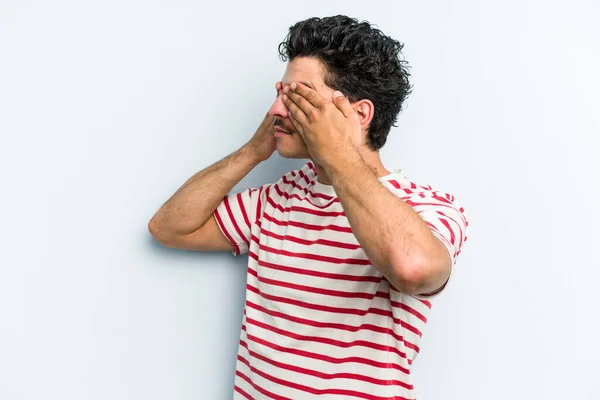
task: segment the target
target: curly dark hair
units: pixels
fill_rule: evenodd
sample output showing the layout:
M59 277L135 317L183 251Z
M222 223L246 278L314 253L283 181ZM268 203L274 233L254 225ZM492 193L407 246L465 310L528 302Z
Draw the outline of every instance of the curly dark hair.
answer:
M291 61L297 57L311 57L319 59L327 69L323 80L329 87L341 91L352 103L365 98L371 100L374 105L374 115L368 129L368 147L376 151L385 145L391 127L395 125L404 101L413 89L409 82L409 65L400 57L404 44L385 35L378 29L374 28L368 21L359 22L356 18L340 15L322 18L314 17L298 22L289 28L289 33L278 48L281 61Z

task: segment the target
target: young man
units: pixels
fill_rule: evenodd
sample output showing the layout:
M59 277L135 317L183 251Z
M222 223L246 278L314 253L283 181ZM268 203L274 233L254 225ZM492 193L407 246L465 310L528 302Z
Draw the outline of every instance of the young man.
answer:
M305 399L320 396L326 398L411 399L415 397L410 372L431 305L429 298L444 289L465 238L467 222L464 212L453 196L410 181L400 170L386 170L378 154L410 91L407 68L399 58L403 45L366 23L342 16L324 18L312 18L295 24L279 48L282 59L289 62L281 82L276 83L277 98L252 139L236 152L193 176L164 204L149 223L149 230L157 240L169 247L206 251L232 251L236 255L249 252L246 298L235 380L235 396L241 398ZM269 158L276 149L283 157L311 159L302 169L287 173L279 181L239 193L227 194L256 165Z

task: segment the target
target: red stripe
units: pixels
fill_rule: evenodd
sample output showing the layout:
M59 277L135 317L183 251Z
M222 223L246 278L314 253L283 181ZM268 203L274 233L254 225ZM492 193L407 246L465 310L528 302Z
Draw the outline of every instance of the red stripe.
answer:
M391 303L393 307L399 308L412 314L425 323L427 322L427 318L422 314L416 310L404 303L402 303L390 300L390 304Z
M249 230L251 228L251 224L250 222L243 203L242 197L242 193L238 193L237 196L237 198L240 210L241 210L244 220ZM251 197L251 191L250 193L250 199Z
M339 274L329 273L305 269L267 262L259 259L258 255L251 251L250 250L249 256L256 260L259 265L266 268L298 274L336 280L343 280L357 282L369 282L380 283L383 278L380 276L369 275L363 276L358 275Z
M267 202L274 208L283 213L296 212L306 214L310 214L322 217L334 217L345 216L344 211L338 211L332 212L334 211L329 212L310 209L305 207L297 206L284 207L280 205L275 203L273 199L269 196L267 196Z
M415 207L426 206L433 206L438 208L445 207L449 208L452 210L456 211L456 208L451 205L447 204L434 203L430 202L417 202L410 200L405 200L405 202L415 209ZM431 210L432 209L428 208L424 210L419 211L421 212L430 211L432 211Z
M455 259L458 254L454 249L454 246L450 243L449 243L447 238L436 228L432 228L432 232L437 233L436 238L441 241L448 250L452 255L451 257Z
M431 302L427 300L421 299L415 297L415 299L421 302L427 306L427 307L431 309L432 304L431 303Z
M454 233L447 220L440 218L439 220L448 230L450 234L450 241L453 246L455 243L456 238Z
M232 223L240 238L245 242L248 247L249 245L249 241L247 237L243 234L240 228L237 223L235 216L234 216L230 206L228 197L224 198L224 203L231 223Z
M430 222L423 220L434 234L435 232L438 236L439 235L438 239L443 241L445 245L452 247L452 244L448 242L448 240L445 235L441 232L440 231L438 227Z
M394 353L403 358L407 359L407 354L392 346L383 345L365 340L355 340L350 342L346 342L338 340L316 336L309 336L296 334L261 322L252 318L246 317L246 323L250 324L293 339L305 342L313 342L325 344L341 348L363 347L380 351Z
M301 186L292 179L291 180L286 177L288 176L284 176L282 179L283 183L290 185L295 189L302 191L306 194L308 194L310 193L308 189L305 187L303 187Z
M316 193L308 189L309 186L313 187L317 178L310 178L309 177L310 181L307 186L302 186L293 179L288 179L287 175L282 178L282 182L290 185L294 188L305 193L305 194L310 195L316 198L320 198L326 200L326 201L339 202L338 198L322 193Z
M249 268L248 273L254 275L259 282L267 284L305 292L315 293L328 296L347 298L361 298L371 300L375 297L375 295L367 292L350 292L319 288L311 286L296 284L288 282L276 280L260 276L254 270Z
M443 216L450 221L454 223L458 226L460 227L461 225L456 219L444 212L436 209L436 213ZM467 222L464 214L460 213L458 213L459 217L461 217L461 222L467 226ZM454 207L453 211L457 211ZM456 212L452 214L457 214Z
M461 224L460 224L453 218L449 216L445 213L440 211L437 211L437 213L445 217L448 221L453 223L456 225L458 232L460 236L459 243L459 250L464 240L465 242L466 238L463 238L463 230ZM460 214L461 218L462 216L462 221L465 225L466 228L467 224L464 214ZM454 231L449 227L451 226L447 226L448 230L454 235Z
M388 182L393 185L396 189L400 189L401 187L399 183L397 181L393 180L389 180Z
M247 343L241 341L240 343L247 349L250 356L279 368L318 378L325 380L338 379L346 379L360 381L375 385L386 386L399 386L403 388L411 390L413 389L413 385L397 380L387 380L378 379L364 375L344 372L332 373L326 373L276 361L260 354L249 349Z
M296 237L292 235L286 234L285 236L274 233L263 228L260 233L275 239L289 241L308 246L316 245L320 245L342 249L357 250L362 249L360 245L356 243L348 243L324 239L308 240L301 238Z
M395 323L421 337L422 333L418 328L413 326L405 321L394 317L392 311L379 309L374 307L364 310L352 308L346 308L327 306L305 302L298 300L268 294L261 291L247 282L247 289L257 294L267 300L289 304L303 308L327 312L364 316L368 314L375 314L390 318ZM251 270L249 267L249 273Z
M324 209L330 207L334 203L338 202L340 201L336 198L332 200L331 196L326 196L319 193L314 193L311 191L309 191L305 188L298 188L304 192L307 195L301 198L299 194L295 193L290 194L281 190L278 184L276 184L272 187L274 187L278 195L287 199L294 198L300 201L305 201L317 208ZM309 196L315 198L321 198L329 202L324 205L314 204L309 198ZM283 183L284 183L295 188L299 187L292 181L287 181L284 176Z
M419 188L425 191L431 191L432 187L429 185L420 185L410 181L408 181L408 183L411 189L419 189ZM396 180L388 180L389 183L393 185L396 189L401 189L406 190L411 193L412 193L412 191L406 188L402 188L402 185Z
M355 356L338 358L294 348L290 348L274 344L268 341L259 338L251 334L247 333L246 325L242 325L242 331L246 331L246 336L248 340L280 352L291 354L311 359L318 360L334 364L354 363L367 365L378 368L387 369L392 368L406 374L410 374L410 370L397 364L392 363L388 361L382 362ZM409 359L403 358L409 365L413 362ZM239 343L243 343L241 339Z
M324 256L316 254L307 253L293 252L285 250L277 249L261 244L259 250L267 252L274 254L286 256L296 258L301 258L324 262L327 262L335 264L341 264L360 265L367 266L371 265L371 261L367 259L345 258L340 258L328 256ZM252 235L252 241L253 239L257 244L259 239Z
M314 186L317 180L317 176L311 177L306 175L300 170L300 177L306 181L307 180L303 178L306 176L309 181L308 181L306 186L300 186L296 181L292 180L288 180L287 176L284 176L282 181L287 184L288 183L299 190L316 198L320 198L326 200L326 201L339 202L339 198L323 193L316 193L311 190Z
M382 292L377 292L377 297L381 297L389 299L390 301L391 306L394 307L399 308L412 314L421 320L425 323L427 322L427 318L421 313L415 309L404 303L391 300L391 299L388 293Z
M259 221L261 220L262 208L262 197L263 187L260 187L259 190L257 203L256 210L255 221Z
M369 324L362 324L358 326L354 326L338 323L322 322L296 317L280 312L267 309L259 305L247 300L246 305L256 310L266 314L300 324L320 328L341 330L355 333L364 330L390 335L396 340L404 343L406 347L418 352L420 351L418 346L404 339L404 337L396 333L391 329Z
M350 390L338 389L325 389L321 390L298 384L278 378L261 371L254 367L243 357L238 355L238 359L249 367L252 372L274 383L301 391L307 392L316 395L334 394L347 396L351 396L368 399L379 400L410 400L405 398L396 396L391 398L385 397L379 397Z
M236 391L246 398L246 399L253 400L251 396L246 392L240 388L236 385L234 387L235 392ZM236 374L237 376L237 371Z
M337 225L330 224L321 226L322 225L317 225L304 223L290 220L288 221L282 221L275 218L271 216L265 212L263 217L268 221L280 226L292 226L304 229L316 231L332 230L334 231L353 234L353 233L351 228Z
M298 172L300 176L307 184L311 184L312 182L310 178L304 173L302 169L301 168ZM316 170L315 172L315 178L316 176Z
M451 202L448 198L438 195L438 193L436 192L433 193L435 194L431 197L433 198L440 201L440 202L445 203L451 204Z
M292 400L292 399L278 395L263 388L255 383L246 375L240 371L236 369L236 375L243 379L252 386L255 390L264 395L270 398L280 400ZM245 346L247 348L246 342L240 340L240 344ZM238 354L238 360L242 361ZM245 361L244 364L248 365Z
M226 228L222 220L219 212L217 208L214 212L214 214L215 218L221 228L221 229L229 241L234 247L235 248L235 252L238 256L241 252L241 251L239 247Z

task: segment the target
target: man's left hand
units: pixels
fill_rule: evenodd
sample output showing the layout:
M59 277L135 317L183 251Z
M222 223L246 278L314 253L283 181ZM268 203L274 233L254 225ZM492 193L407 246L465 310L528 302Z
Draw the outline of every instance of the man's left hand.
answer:
M301 134L314 161L320 165L327 167L339 162L343 162L345 156L352 154L356 156L359 146L363 145L362 130L358 114L352 107L348 99L338 91L334 92L331 101L302 83L292 83L289 87L284 89L283 100L289 111L289 117L297 132Z

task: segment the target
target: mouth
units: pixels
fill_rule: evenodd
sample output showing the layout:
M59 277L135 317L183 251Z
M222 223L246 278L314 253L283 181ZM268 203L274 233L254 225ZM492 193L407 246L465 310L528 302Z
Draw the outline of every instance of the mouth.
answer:
M275 135L280 135L284 134L291 135L292 133L281 128L276 126L274 129L275 133Z

